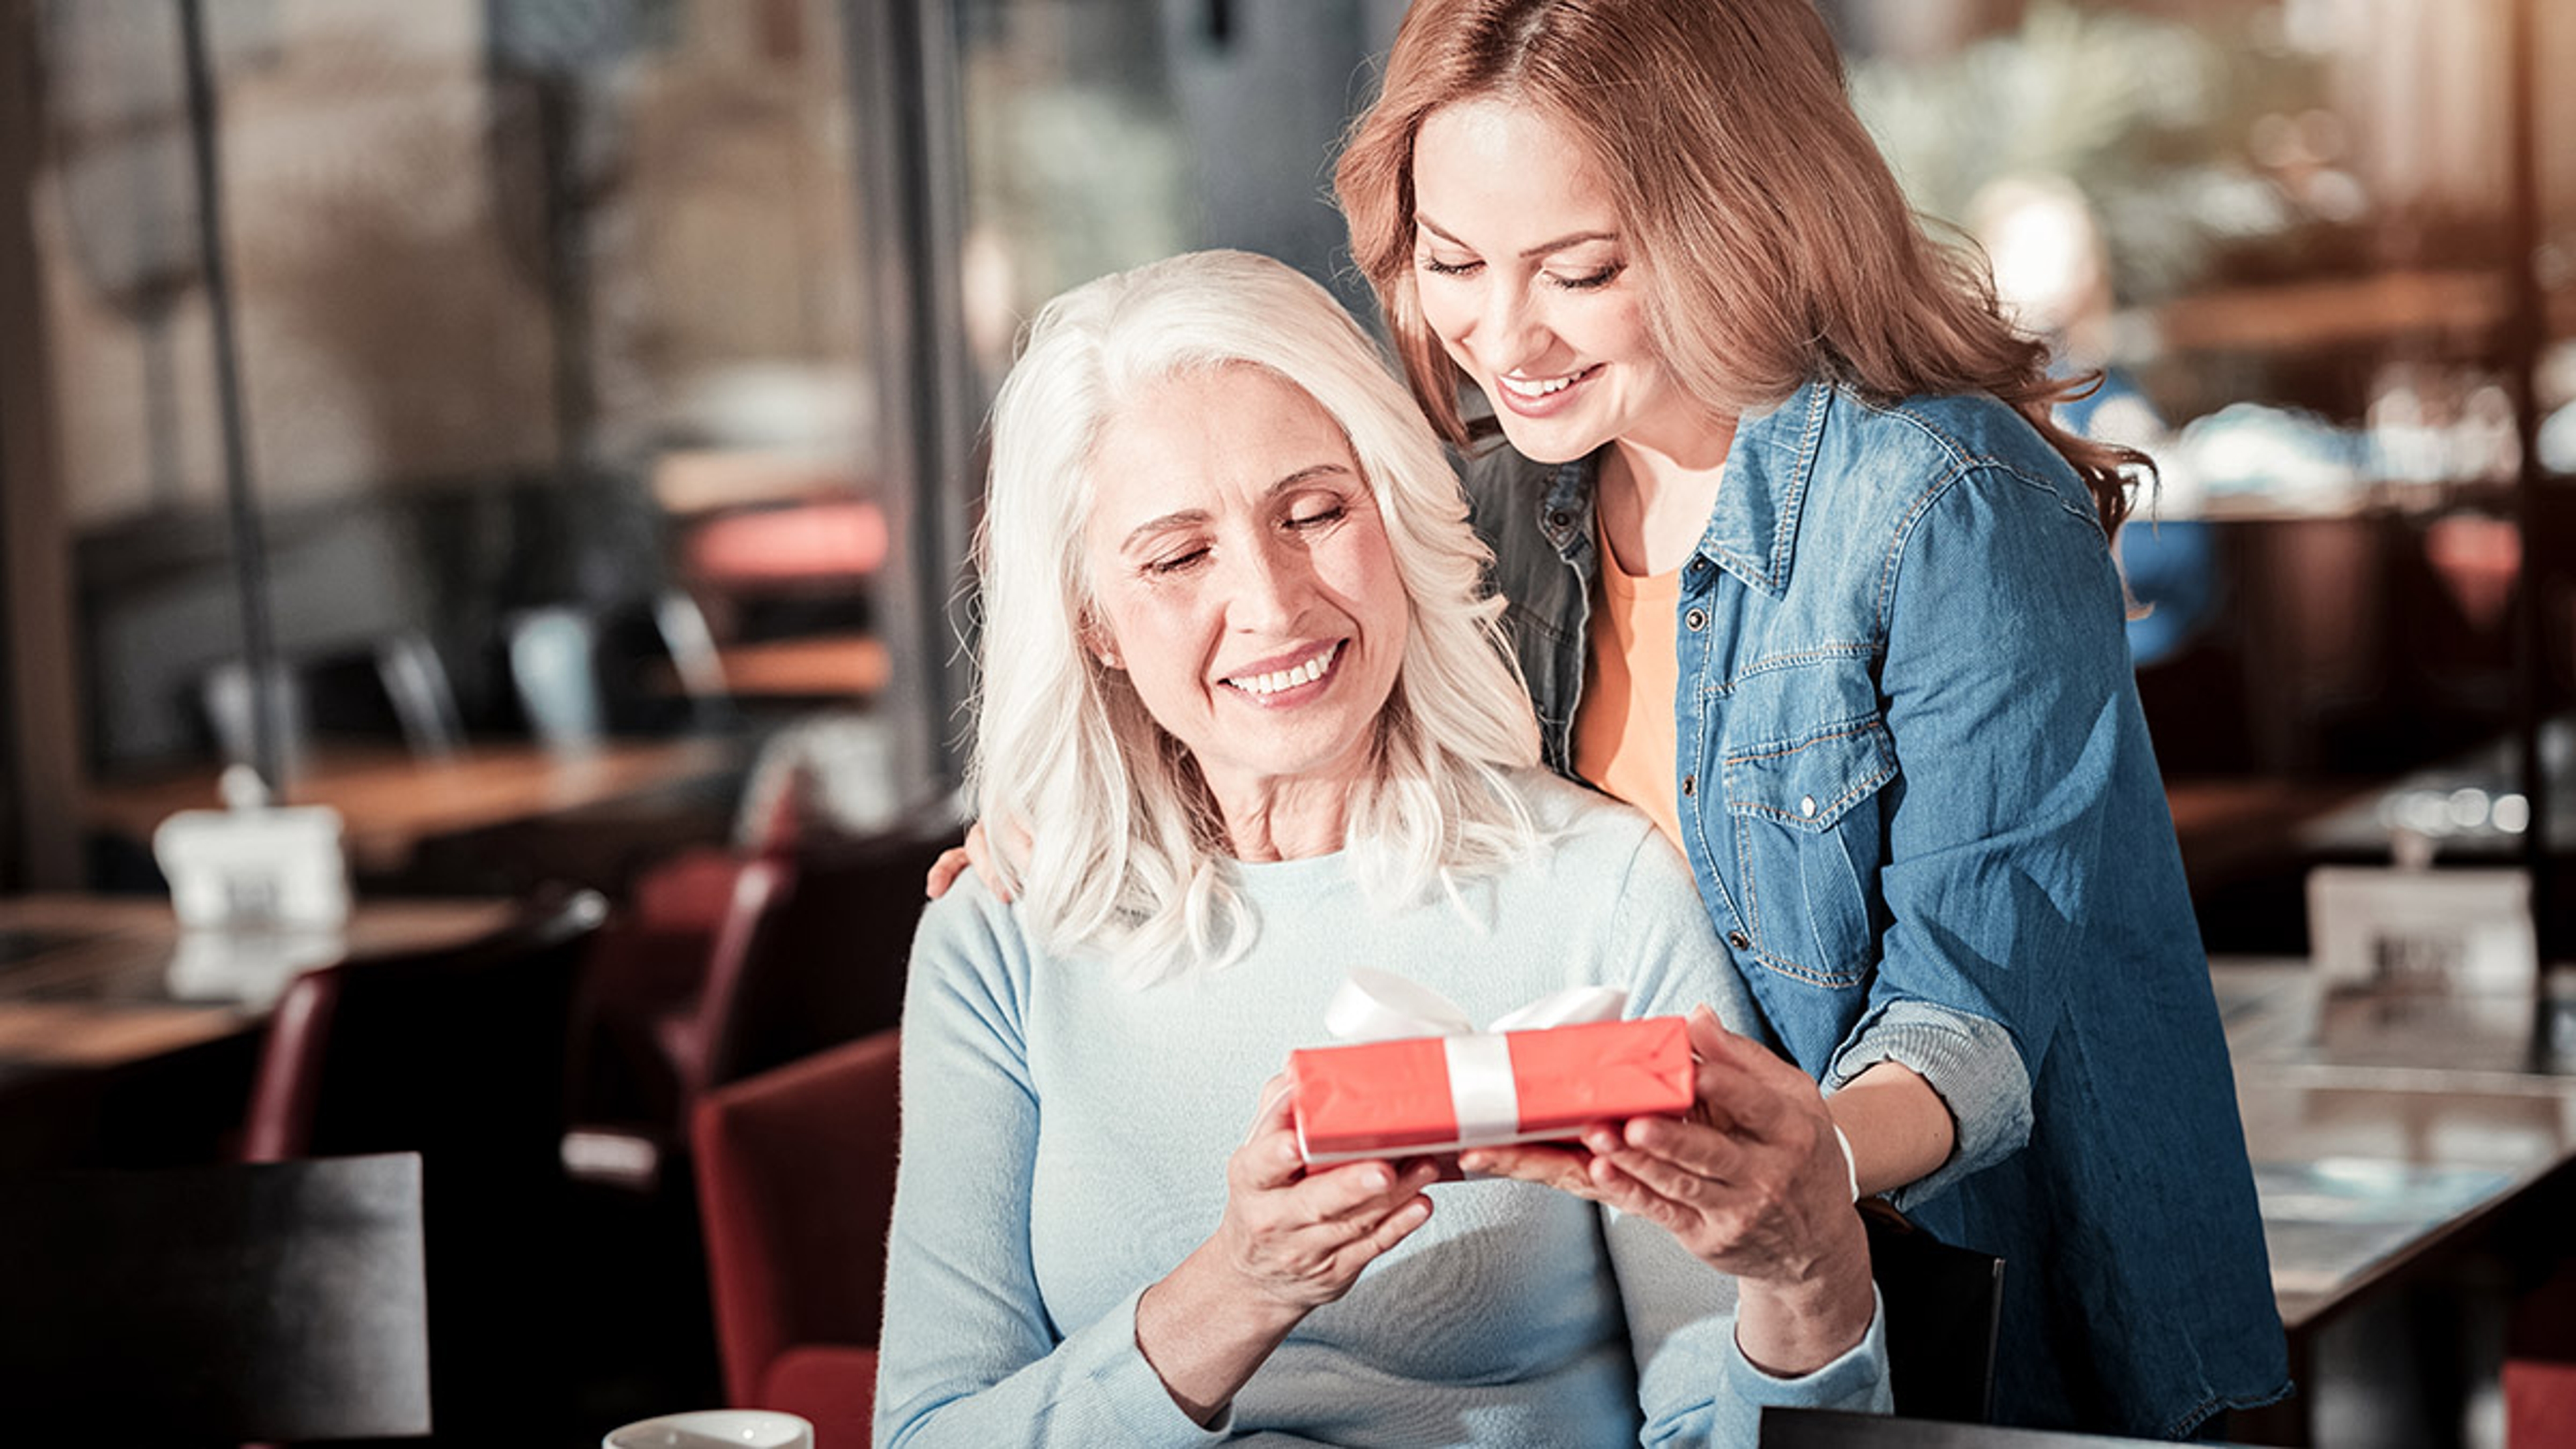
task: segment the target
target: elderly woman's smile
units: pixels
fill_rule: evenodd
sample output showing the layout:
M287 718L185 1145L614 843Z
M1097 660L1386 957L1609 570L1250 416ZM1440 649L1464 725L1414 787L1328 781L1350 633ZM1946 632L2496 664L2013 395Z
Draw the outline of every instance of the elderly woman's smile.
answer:
M1237 364L1171 376L1130 399L1106 424L1094 455L1095 494L1087 535L1095 649L1126 676L1156 722L1189 749L1240 849L1260 846L1241 838L1246 821L1340 796L1369 769L1374 726L1393 689L1408 627L1406 598L1372 490L1339 426L1306 392L1260 367Z

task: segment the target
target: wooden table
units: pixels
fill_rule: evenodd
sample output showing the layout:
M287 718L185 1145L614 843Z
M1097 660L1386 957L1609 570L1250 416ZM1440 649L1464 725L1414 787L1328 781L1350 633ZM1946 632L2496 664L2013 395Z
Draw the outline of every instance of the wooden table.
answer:
M505 923L512 905L502 900L364 901L342 931L183 933L165 901L146 897L45 895L0 897L0 1171L44 1167L146 1167L215 1160L243 1121L263 1023L277 995L296 972L347 957L436 948L470 940Z
M740 769L740 745L726 738L684 737L664 740L607 741L584 751L551 752L532 745L477 745L443 758L417 757L396 749L335 746L315 753L289 790L287 803L329 805L341 811L352 864L362 872L399 871L423 840L591 807L658 791L702 784ZM200 770L184 776L92 787L86 794L86 816L92 826L144 842L172 812L217 806L215 774Z
M509 902L489 900L362 902L341 931L182 932L166 901L140 897L39 895L0 898L0 1091L15 1073L23 1077L61 1069L107 1069L255 1030L293 973L352 956L389 954L461 943L500 926L509 917Z
M2576 1072L2533 1068L2528 1003L2520 999L2326 994L2303 961L2218 962L2212 972L2235 1061L2239 1102L2262 1207L2277 1304L2290 1339L2294 1374L2313 1380L2320 1336L2340 1318L2414 1285L2432 1283L2479 1253L2517 1250L2524 1218L2563 1213L2576 1198ZM2316 1402L2308 1396L2238 1431L2256 1442L2306 1442Z

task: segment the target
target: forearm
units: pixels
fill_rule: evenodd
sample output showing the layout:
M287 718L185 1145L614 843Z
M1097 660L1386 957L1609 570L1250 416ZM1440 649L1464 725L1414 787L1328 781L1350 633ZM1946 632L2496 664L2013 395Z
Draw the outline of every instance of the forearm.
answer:
M1880 1061L1828 1098L1826 1106L1850 1145L1860 1195L1874 1196L1917 1181L1940 1168L1951 1157L1957 1129L1947 1104L1919 1073L1894 1061Z
M1137 1304L1135 1330L1137 1346L1182 1411L1202 1426L1212 1422L1304 1316L1303 1310L1251 1300L1226 1279L1212 1244L1203 1244L1167 1276L1147 1289Z

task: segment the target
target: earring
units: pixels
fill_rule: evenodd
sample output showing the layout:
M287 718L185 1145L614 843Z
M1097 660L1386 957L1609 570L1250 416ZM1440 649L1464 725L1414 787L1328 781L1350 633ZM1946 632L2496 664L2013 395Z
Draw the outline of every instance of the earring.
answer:
M1104 668L1112 670L1123 670L1123 665L1118 656L1104 650L1096 656L1099 662Z

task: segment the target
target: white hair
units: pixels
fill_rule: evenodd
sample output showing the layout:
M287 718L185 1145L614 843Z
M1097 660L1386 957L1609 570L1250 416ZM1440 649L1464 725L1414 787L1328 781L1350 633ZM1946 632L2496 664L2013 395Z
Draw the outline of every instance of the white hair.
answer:
M1130 985L1225 965L1251 946L1256 924L1236 893L1213 800L1186 749L1153 720L1125 675L1100 664L1083 644L1092 601L1086 535L1095 490L1089 472L1104 426L1145 389L1174 376L1243 363L1261 367L1305 391L1340 426L1375 500L1408 601L1407 648L1377 727L1370 779L1352 796L1345 819L1353 876L1381 903L1420 899L1524 855L1538 832L1505 772L1538 761L1534 712L1496 624L1504 604L1483 586L1489 554L1473 532L1459 482L1431 428L1372 342L1325 289L1281 263L1242 251L1195 252L1093 281L1061 295L1039 312L993 408L990 494L977 548L983 594L979 713L967 780L976 809L995 841L1029 842L1000 852L1002 874L1050 951L1104 953Z

